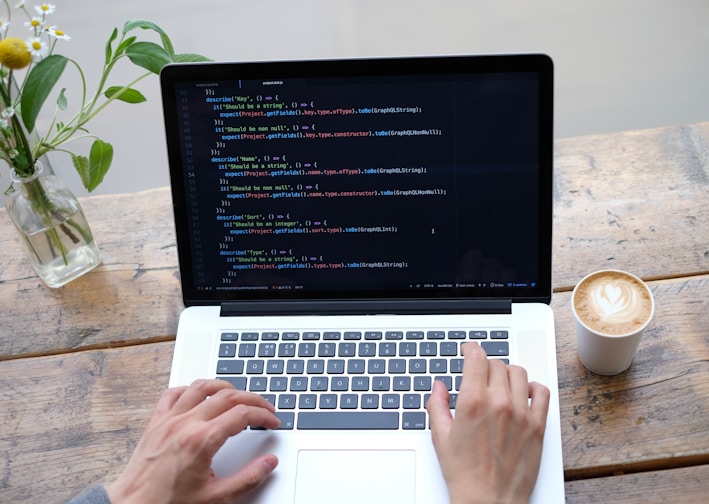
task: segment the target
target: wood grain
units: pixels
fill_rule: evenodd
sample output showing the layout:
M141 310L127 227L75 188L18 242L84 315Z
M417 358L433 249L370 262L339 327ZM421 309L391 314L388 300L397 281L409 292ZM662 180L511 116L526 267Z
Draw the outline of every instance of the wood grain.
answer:
M119 473L136 445L162 391L167 387L173 343L167 342L98 351L87 351L58 356L12 360L0 362L0 467L0 501L8 503L35 502L62 502L95 483L106 482Z
M573 318L570 312L570 293L556 294L552 304L555 312L564 463L566 477L571 479L604 476L616 473L709 462L709 328L709 275L698 277L651 282L651 288L656 301L656 315L644 335L630 369L616 376L604 377L587 371L577 358Z

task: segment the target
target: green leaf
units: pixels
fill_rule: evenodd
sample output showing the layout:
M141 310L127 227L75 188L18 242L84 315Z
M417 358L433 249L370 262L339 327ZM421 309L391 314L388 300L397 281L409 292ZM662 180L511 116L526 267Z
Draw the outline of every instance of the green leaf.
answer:
M106 50L106 64L107 66L110 62L112 58L112 44L118 36L118 31L115 27L112 33L107 42L105 52Z
M89 164L88 158L71 153L72 162L81 179L82 183L85 187L88 187L90 181Z
M66 88L62 88L59 95L57 99L57 107L62 111L66 110L68 105L68 101L65 95Z
M31 70L26 80L22 94L21 101L21 113L22 119L28 131L33 131L39 113L51 90L58 80L65 68L68 61L66 57L59 55L50 55L36 64Z
M125 51L127 47L134 43L138 37L132 36L123 41L117 48L115 54L117 57L121 55Z
M113 148L111 144L97 139L92 145L90 152L88 163L88 179L86 182L82 177L82 181L89 192L93 191L103 180L110 167L113 156Z
M127 103L139 103L147 101L147 99L143 94L136 90L132 88L128 88L124 89L120 86L112 86L107 89L104 94L108 98L114 97L119 100L123 101ZM122 89L123 91L118 94Z
M159 74L162 67L172 62L171 56L160 46L151 42L136 42L126 48L126 54L133 63L154 73Z
M137 28L148 29L158 33L161 39L164 50L171 56L174 54L174 49L171 41L167 33L154 23L142 20L137 20L133 21L128 21L124 24L123 31L123 35L130 31Z
M173 56L173 61L177 63L196 62L207 62L212 60L204 56L197 54L185 53L187 54L177 54Z

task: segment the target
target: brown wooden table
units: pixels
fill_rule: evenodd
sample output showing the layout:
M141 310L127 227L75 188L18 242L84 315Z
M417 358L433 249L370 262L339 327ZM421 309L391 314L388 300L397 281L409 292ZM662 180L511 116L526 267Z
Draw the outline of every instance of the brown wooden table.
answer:
M555 153L554 307L556 319L562 434L567 498L568 503L708 502L709 496L709 122L690 126L626 132L557 140ZM85 198L83 204L105 258L96 271L56 291L43 286L31 269L6 215L0 210L0 502L60 502L95 482L110 481L121 469L138 440L161 392L167 386L178 316L182 306L169 190L164 188L139 193ZM572 286L587 272L610 267L629 270L649 281L657 302L656 318L647 331L630 370L613 378L588 373L578 360L569 303Z

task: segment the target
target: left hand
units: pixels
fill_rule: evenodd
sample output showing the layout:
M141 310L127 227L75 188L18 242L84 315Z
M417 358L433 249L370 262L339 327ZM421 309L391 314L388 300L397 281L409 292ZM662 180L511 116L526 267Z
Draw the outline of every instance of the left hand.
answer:
M258 426L270 429L278 428L280 421L275 415L273 406L256 394L236 390L227 382L219 380L198 380L188 387L172 388L164 392L148 425L126 468L116 481L105 487L112 504L136 503L170 504L185 503L196 504L229 503L249 490L261 484L277 465L278 461L276 455L265 455L253 460L236 473L228 477L218 479L211 468L213 457L228 438L237 434L248 426Z

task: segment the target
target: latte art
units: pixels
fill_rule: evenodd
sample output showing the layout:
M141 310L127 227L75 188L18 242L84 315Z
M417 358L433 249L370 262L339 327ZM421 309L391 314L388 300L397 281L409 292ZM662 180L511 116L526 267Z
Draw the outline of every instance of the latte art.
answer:
M585 278L576 288L573 301L574 307L580 320L590 328L601 333L611 335L619 335L631 333L643 327L652 315L653 301L650 293L643 282L631 275L614 271L604 271Z

